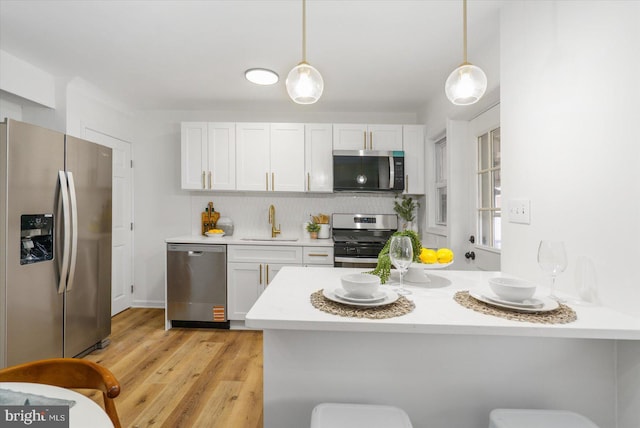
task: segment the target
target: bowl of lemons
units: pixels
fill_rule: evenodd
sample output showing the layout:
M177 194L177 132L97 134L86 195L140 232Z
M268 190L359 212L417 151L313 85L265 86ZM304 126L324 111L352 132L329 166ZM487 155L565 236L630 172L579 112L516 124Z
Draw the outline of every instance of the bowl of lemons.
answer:
M424 283L431 282L425 271L429 269L441 269L451 265L453 263L454 255L451 249L445 248L434 249L426 248L422 248L419 255L420 263L415 262L410 265L404 279L409 282L420 283Z
M209 230L205 232L205 235L209 237L220 238L224 236L225 235L224 230L220 229L209 229Z

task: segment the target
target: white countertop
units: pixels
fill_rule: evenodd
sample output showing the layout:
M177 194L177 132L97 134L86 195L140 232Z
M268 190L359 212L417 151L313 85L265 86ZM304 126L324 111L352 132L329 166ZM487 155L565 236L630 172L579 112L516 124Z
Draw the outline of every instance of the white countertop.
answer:
M324 288L340 288L340 277L348 273L361 272L363 269L315 267L284 267L270 284L246 316L246 325L252 328L267 329L379 332L446 334L483 334L488 335L640 340L640 319L601 306L567 303L576 311L577 320L567 324L542 324L509 320L473 311L462 306L452 299L455 292L485 285L489 277L496 276L496 272L438 270L428 272L433 282L429 285L405 285L414 292L407 297L415 302L416 308L410 313L401 317L379 320L341 317L323 312L313 307L310 302L311 293ZM547 289L540 287L537 293L547 294Z
M197 235L186 235L164 239L166 243L208 244L247 245L304 246L327 247L333 247L333 239L311 239L307 237L289 236L270 238L266 234L264 237L255 235L245 236L235 234L232 236L224 236L220 238ZM250 239L252 238L261 238L259 239Z

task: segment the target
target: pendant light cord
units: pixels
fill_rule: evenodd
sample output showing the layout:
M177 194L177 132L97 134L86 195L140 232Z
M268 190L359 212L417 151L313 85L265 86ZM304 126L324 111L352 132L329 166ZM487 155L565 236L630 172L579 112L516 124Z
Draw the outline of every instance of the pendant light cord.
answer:
M463 0L463 64L467 64L467 0Z
M306 0L302 0L302 12L303 16L302 25L303 32L302 43L302 61L306 63Z

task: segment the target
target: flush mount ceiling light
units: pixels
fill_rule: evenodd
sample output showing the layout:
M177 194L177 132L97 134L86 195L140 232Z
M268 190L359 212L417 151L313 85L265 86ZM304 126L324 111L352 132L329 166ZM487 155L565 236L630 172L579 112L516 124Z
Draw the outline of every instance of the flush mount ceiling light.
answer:
M312 104L318 101L323 92L324 84L322 77L317 69L306 62L306 0L302 0L302 10L303 14L302 27L302 61L289 72L286 81L286 86L288 94L293 101L299 104Z
M262 68L253 68L245 71L245 76L247 80L255 84L262 85L272 85L278 82L279 78L278 74L271 70Z
M485 93L487 86L487 78L484 72L478 67L467 62L467 0L463 0L463 63L450 74L445 84L445 91L448 98L454 105L468 105L476 103Z

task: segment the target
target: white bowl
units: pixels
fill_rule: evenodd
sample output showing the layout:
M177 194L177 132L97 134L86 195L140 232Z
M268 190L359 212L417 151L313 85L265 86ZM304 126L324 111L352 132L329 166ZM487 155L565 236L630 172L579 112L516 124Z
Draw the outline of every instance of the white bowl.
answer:
M355 297L371 297L378 289L380 285L380 278L376 275L365 273L356 273L342 276L341 279L342 285L347 293Z
M205 232L206 236L211 237L215 237L220 238L224 236L225 234L224 232L220 233L215 233Z
M489 285L492 291L499 297L505 300L516 301L522 301L530 298L534 295L536 288L536 283L514 278L499 277L489 278Z

